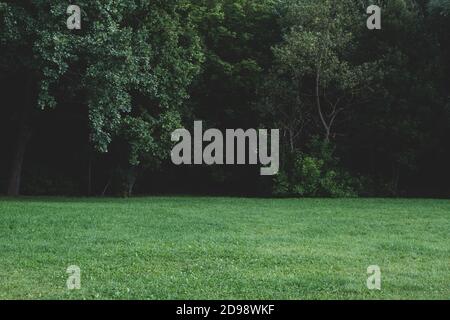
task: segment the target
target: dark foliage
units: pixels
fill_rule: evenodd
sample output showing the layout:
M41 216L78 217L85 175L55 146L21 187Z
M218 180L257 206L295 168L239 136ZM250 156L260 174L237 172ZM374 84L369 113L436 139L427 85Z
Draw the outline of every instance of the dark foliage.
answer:
M329 0L227 0L153 1L151 5L141 1L122 1L104 1L109 10L103 10L101 5L79 0L86 18L80 31L65 30L65 5L56 5L51 1L0 1L0 192L29 195L109 195L128 196L132 194L206 194L261 196L387 196L450 197L450 0L395 0L377 2L382 8L382 30L369 31L366 27L366 1L344 0L337 5ZM182 125L190 129L194 120L203 120L209 128L281 128L281 173L275 177L260 177L258 166L175 166L170 163L170 131Z

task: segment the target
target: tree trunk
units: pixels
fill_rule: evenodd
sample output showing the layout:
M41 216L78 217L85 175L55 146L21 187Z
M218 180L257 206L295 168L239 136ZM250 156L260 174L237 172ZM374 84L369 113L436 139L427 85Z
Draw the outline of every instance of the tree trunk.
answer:
M398 196L399 194L399 189L400 171L400 166L396 164L394 164L393 167L392 187L393 190L392 191L394 196Z
M24 87L25 91L23 96L24 100L19 102L19 105L23 107L19 115L18 136L13 150L8 189L7 194L14 197L19 196L20 192L22 173L22 168L27 146L32 134L32 124L33 110L36 97L36 91L34 87L34 82L32 76L27 76L26 78Z
M137 179L136 172L136 170L134 169L132 169L131 172L128 177L127 181L128 185L127 196L130 197L132 196L134 187Z
M87 191L87 195L90 196L92 195L92 154L90 149L89 148L88 155L88 180Z
M108 189L111 183L113 178L113 174L112 173L104 188L103 189L101 196L103 197L105 196Z
M133 191L137 178L138 170L135 166L127 168L126 171L125 181L124 190L124 196L127 197L131 197L133 193Z
M293 129L289 129L289 141L291 153L293 153L295 149L294 142L294 131Z
M28 122L28 117L25 113L22 117L16 144L13 155L13 159L11 169L8 191L8 196L12 196L15 197L20 195L20 189L22 172L22 168L27 145L29 140L31 137L32 130Z
M325 117L322 111L321 103L320 98L320 71L318 70L316 71L315 88L315 92L316 104L318 111L319 116L325 131L324 138L327 143L330 141L330 136L331 132L330 127L325 119Z

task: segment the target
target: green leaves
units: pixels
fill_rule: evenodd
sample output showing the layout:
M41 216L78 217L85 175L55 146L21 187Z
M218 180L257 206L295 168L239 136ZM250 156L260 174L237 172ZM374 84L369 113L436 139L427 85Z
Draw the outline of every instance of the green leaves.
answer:
M33 2L29 5L0 3L0 19L2 30L0 37L2 48L1 66L9 69L13 67L33 76L39 90L36 107L40 109L55 108L58 104L54 96L57 92L63 90L61 80L65 79L64 85L84 99L82 103L88 106L91 141L97 150L106 152L109 145L117 135L124 133L132 146L131 162L136 163L140 153L149 152L150 139L148 130L150 125L139 110L143 110L157 119L172 109L176 110L187 97L187 88L199 70L199 66L203 58L199 39L192 24L189 9L184 2L147 2L135 0L123 1L80 1L76 3L82 8L82 29L78 31L67 30L65 25L67 5L50 1ZM22 59L13 59L20 47ZM12 60L14 65L7 65Z

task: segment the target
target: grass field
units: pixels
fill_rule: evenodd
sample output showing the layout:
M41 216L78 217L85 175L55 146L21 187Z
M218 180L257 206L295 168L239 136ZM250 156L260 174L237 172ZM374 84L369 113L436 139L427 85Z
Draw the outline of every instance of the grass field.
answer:
M127 199L71 199L49 198L0 199L0 299L273 299L450 299L450 200L417 200L351 199L341 200L301 199L271 200L261 199L168 197ZM382 291L372 291L366 287L368 265L379 265L382 272ZM66 269L70 264L81 267L81 290L68 291L66 287Z

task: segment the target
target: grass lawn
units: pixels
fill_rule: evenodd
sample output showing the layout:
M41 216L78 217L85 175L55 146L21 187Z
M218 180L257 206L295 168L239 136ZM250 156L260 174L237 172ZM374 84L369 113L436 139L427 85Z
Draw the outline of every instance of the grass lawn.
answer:
M282 199L278 200L225 198L155 197L127 199L80 199L48 198L0 199L0 299L277 299L450 299L450 200L328 199ZM366 287L368 265L379 265L382 272L382 291L372 291ZM66 287L66 269L70 264L81 267L81 290L68 291Z

